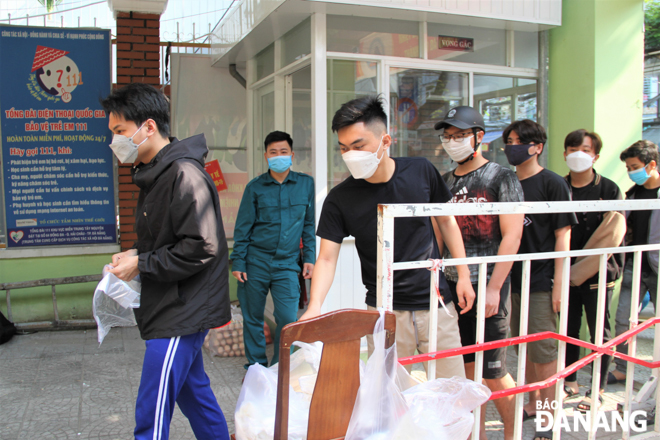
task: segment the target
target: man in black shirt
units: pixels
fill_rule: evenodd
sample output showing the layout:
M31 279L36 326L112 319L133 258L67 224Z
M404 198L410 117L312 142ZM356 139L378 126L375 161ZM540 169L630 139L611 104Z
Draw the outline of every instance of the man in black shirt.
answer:
M458 167L442 176L453 194L452 203L523 202L524 198L522 187L514 172L484 158L479 147L486 131L482 115L470 106L460 106L450 110L444 119L436 124L434 128L443 130L440 138L444 149ZM520 245L524 216L520 214L456 216L468 257L516 254ZM486 293L484 342L507 339L510 317L510 282L509 275L513 262L501 262L487 265L487 280ZM515 383L506 368L506 347L485 351L483 361L483 378L492 392L515 387ZM513 439L515 407L514 396L508 396L494 401L503 421L505 440ZM477 323L476 306L471 311L459 316L459 327L463 346L477 344ZM475 353L464 355L467 378L474 379L475 365ZM448 266L445 271L450 289L454 290L457 277L454 267ZM479 271L477 264L469 266L474 290L478 289ZM485 407L482 411L482 438L485 438ZM444 258L451 258L451 253L445 249Z
M342 158L352 175L330 191L324 203L316 234L321 238L320 249L311 286L309 308L300 320L312 318L320 314L322 304L333 281L342 240L350 235L354 237L361 264L363 283L367 289L366 304L371 308L376 307L377 230L377 205L392 203L443 203L449 201L452 196L438 172L428 160L423 158L392 158L387 154L393 140L387 132L387 120L382 101L378 97L370 96L350 101L342 105L333 118L332 129L337 132ZM416 348L421 354L428 351L428 329L430 272L426 269L395 271L394 276L393 310L397 317L396 334L397 351L400 357L413 355ZM439 258L430 218L426 217L395 218L394 261L416 261ZM438 312L437 350L461 347L456 311L444 277L441 273L442 306ZM453 216L435 217L448 248L456 258L466 257L459 228ZM471 308L475 297L468 266L458 266L457 295L459 299L458 304L464 314ZM462 356L437 361L437 372L440 377L465 376Z
M658 148L654 143L646 140L640 140L633 144L621 153L620 160L625 162L629 177L635 184L626 193L626 199L655 199L659 197L660 181L660 175L657 170L659 157ZM627 225L628 229L626 241L626 245L638 245L658 243L660 235L660 220L658 211L632 211L627 214ZM630 325L633 256L629 255L626 261L617 310L615 330L618 335L628 330ZM658 251L651 251L642 253L641 281L639 300L641 302L646 292L650 292L651 301L657 308L657 291ZM626 379L627 362L617 358L615 362L617 368L608 376L608 383L615 383ZM617 346L617 352L627 354L629 346L625 343Z
M598 159L602 144L601 139L597 133L591 133L581 128L568 134L564 144L565 149L564 156L570 172L565 178L570 186L573 201L602 200L621 200L622 196L618 186L610 180L596 173L593 166ZM586 316L592 343L595 343L598 297L598 278L599 256L590 257L572 258L571 283L569 296L567 336L580 339L583 307ZM621 213L615 212L576 212L578 223L571 228L571 250L580 250L590 248L614 247L620 245L625 231L625 224ZM607 261L607 271L603 343L608 342L611 338L609 306L615 282L622 270L622 254L614 254ZM600 393L604 391L612 356L602 356L601 363ZM578 393L577 372L565 378L564 390L569 397ZM568 366L578 361L580 357L580 347L569 343L566 347L566 365ZM578 406L578 410L588 411L591 405L592 393L588 391L586 397Z
M531 120L521 120L513 123L504 130L505 153L510 164L516 166L516 173L522 185L525 201L529 202L542 201L570 201L570 193L566 181L556 174L540 166L538 159L543 150L547 137L543 127ZM528 334L546 331L556 332L556 318L560 309L562 270L562 259L554 260L535 260L531 261L531 272L528 277L530 294L529 310L521 310L522 262L514 263L511 275L512 289L512 310L511 329L513 336L518 336L520 329L520 317L522 313L528 313ZM575 214L526 214L519 254L548 252L569 250L571 226L576 223ZM528 343L527 348L528 360L526 374L527 383L543 381L557 372L557 350L556 341L549 339ZM529 401L524 408L528 418L536 412L537 402L547 406L554 400L554 386L530 393Z

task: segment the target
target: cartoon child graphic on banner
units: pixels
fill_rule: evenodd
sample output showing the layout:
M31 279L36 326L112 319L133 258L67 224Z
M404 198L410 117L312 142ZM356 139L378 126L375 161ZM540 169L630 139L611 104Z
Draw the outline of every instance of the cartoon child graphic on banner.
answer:
M66 103L70 102L72 98L71 93L77 86L82 84L82 75L74 61L66 55L70 52L38 45L36 51L31 72L35 74L30 77L36 81L41 88L47 95L41 94L45 97L61 97L62 101Z

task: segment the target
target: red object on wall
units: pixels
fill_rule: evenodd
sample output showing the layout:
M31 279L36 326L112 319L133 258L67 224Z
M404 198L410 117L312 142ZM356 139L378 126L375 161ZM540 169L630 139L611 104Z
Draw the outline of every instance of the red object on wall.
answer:
M224 177L218 160L216 159L205 164L205 170L213 179L218 192L228 189L227 183Z

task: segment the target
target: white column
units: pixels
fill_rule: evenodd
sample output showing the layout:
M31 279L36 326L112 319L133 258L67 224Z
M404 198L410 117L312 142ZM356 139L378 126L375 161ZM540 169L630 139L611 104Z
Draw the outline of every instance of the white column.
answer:
M328 157L327 136L327 63L326 14L316 12L311 17L311 78L312 82L311 95L312 117L312 167L316 193L316 222L317 226L323 204L328 191L327 183L328 179L327 166ZM317 236L317 252L320 247L320 240ZM325 304L321 311L327 312Z

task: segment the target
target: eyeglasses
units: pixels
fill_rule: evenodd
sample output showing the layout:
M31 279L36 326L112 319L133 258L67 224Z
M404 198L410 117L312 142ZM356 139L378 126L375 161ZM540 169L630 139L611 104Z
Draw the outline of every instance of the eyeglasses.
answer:
M469 133L463 132L462 133L458 133L453 135L447 134L442 133L444 134L438 136L442 143L449 143L452 139L458 142L460 142L467 138L473 136L473 133Z

